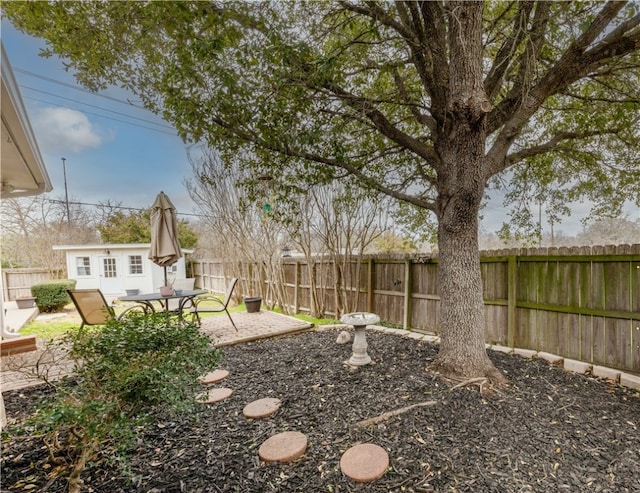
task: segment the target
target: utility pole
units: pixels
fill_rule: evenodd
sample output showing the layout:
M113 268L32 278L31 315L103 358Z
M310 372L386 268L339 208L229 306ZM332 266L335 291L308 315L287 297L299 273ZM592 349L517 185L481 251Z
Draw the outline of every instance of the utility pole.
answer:
M64 186L65 190L65 199L66 209L67 221L69 229L70 229L71 225L70 215L69 202L67 185L66 172L66 159L67 158L63 157L61 158L63 165Z

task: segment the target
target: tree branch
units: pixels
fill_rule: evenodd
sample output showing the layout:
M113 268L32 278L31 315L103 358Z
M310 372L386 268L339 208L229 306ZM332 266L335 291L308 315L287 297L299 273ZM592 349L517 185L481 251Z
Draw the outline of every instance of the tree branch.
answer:
M419 106L410 100L410 99L403 80L397 70L393 71L394 80L398 89L398 93L409 109L418 123L427 126L433 134L436 130L436 122L431 116L420 112Z
M360 97L349 93L337 85L326 81L324 87L335 95L343 102L355 111L366 115L380 133L394 142L403 146L415 154L421 157L437 170L441 167L439 158L432 147L426 145L419 140L401 131L390 122L381 111L374 106L371 101L364 97Z
M365 174L361 169L348 163L317 154L291 148L289 145L281 146L268 142L251 132L242 130L215 116L210 119L215 125L223 129L233 137L245 142L250 143L284 156L297 158L337 168L341 168L357 178L360 181L372 188L401 201L409 203L417 207L435 211L435 202L428 200L424 200L412 195L401 192L387 186L375 179Z
M611 129L603 131L573 132L566 131L558 133L546 142L514 153L506 157L501 165L490 170L491 176L504 170L528 158L554 151L559 149L559 144L566 141L586 139L591 137L610 134L614 135L621 131L618 129Z
M609 35L604 39L616 39L609 43L600 42L591 51L585 51L588 47L609 24L623 6L623 2L612 1L607 3L599 13L589 27L567 50L557 63L526 93L526 88L520 95L509 97L493 112L489 132L499 128L501 123L496 112L500 112L507 118L491 149L487 155L485 175L488 179L497 170L505 170L506 153L530 118L549 97L564 90L576 81L605 64L607 60L619 57L638 49L640 45L640 30L636 28L640 22L640 15L623 24L627 30L624 34L619 32L614 36Z
M488 133L492 133L503 125L511 115L521 107L528 96L533 85L533 76L537 59L540 53L544 39L544 32L550 18L550 2L542 2L537 5L531 29L520 40L531 39L527 44L516 65L520 66L516 82L510 92L504 99L491 113L488 118ZM492 92L497 92L499 88L494 88Z
M528 1L518 3L518 12L514 19L511 36L504 41L495 58L492 66L485 80L485 90L490 101L494 101L506 72L509 67L509 63L516 47L520 45L526 33L526 26L534 4Z
M450 70L447 55L448 50L445 26L446 25L444 13L439 1L425 1L420 4L425 32L425 37L422 41L424 45L423 52L429 54L428 72L423 78L423 83L429 91L432 101L432 114L441 126L444 121L444 116L446 112L447 98L449 87Z

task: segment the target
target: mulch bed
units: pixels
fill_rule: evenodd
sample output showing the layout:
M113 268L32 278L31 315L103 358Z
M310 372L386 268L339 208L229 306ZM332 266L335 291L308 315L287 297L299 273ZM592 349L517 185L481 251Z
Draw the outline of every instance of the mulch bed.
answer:
M401 337L370 331L366 334L374 364L354 370L344 365L351 353L350 344L337 345L337 331L323 331L226 347L221 367L230 370L230 376L219 385L235 389L231 398L202 408L198 413L175 423L159 415L155 427L143 436L129 464L129 480L115 466L93 465L83 474L87 492L386 492L547 492L551 491L640 492L640 393L593 378L571 374L544 361L490 352L492 359L511 384L489 395L474 383L453 388L457 382L447 382L424 370L435 355L438 347ZM35 487L32 491L64 492L66 481L47 477L46 452L34 437L2 437L2 491L25 491L25 477ZM341 474L339 460L348 447L365 442L381 445L390 455L390 469L374 483L358 484ZM263 463L258 459L258 448L268 437L284 431L299 431L307 434L309 446L305 455L291 464ZM44 390L42 386L4 394L8 417L20 417L30 412ZM246 403L265 397L278 397L283 403L277 414L262 420L248 420L241 412ZM433 405L415 408L363 429L354 425L362 420L424 401L437 401Z

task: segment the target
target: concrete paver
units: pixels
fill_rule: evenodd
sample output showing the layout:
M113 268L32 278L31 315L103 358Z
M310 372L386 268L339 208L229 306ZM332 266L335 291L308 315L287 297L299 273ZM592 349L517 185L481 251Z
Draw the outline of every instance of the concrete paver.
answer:
M221 369L216 370L208 373L202 376L198 379L201 384L205 385L209 385L220 381L228 377L230 371Z
M234 389L228 388L215 388L200 394L195 398L198 402L206 404L210 404L218 402L228 398L232 395Z
M243 410L243 415L248 418L253 419L259 419L271 416L278 410L281 404L281 400L277 398L263 398L252 402L246 405Z
M362 443L354 446L348 449L342 456L340 462L340 468L345 475L357 482L363 483L373 481L381 477L385 472L389 464L389 456L385 449L378 445L370 443Z
M287 431L275 435L263 442L258 451L259 457L266 462L288 462L296 460L302 456L306 452L308 441L307 437L302 433L295 431Z

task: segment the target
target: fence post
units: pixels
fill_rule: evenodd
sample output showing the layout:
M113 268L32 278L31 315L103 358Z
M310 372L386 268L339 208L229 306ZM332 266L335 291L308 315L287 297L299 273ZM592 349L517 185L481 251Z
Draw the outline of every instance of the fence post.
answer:
M374 312L374 258L368 259L367 282L367 312Z
M507 333L508 347L515 347L516 314L517 294L517 255L510 255L508 258L508 290L507 297L508 295L507 306L508 317L507 324L508 322Z
M404 313L403 326L404 330L410 330L411 326L411 319L412 277L412 261L409 259L405 259L405 277L404 282L405 286L404 293Z
M301 269L301 265L300 261L296 260L295 262L294 281L294 314L299 313L299 289Z
M0 280L2 287L2 294L3 298L1 299L8 301L10 300L8 286L8 281L7 274L4 270L0 272L2 273L2 279Z

